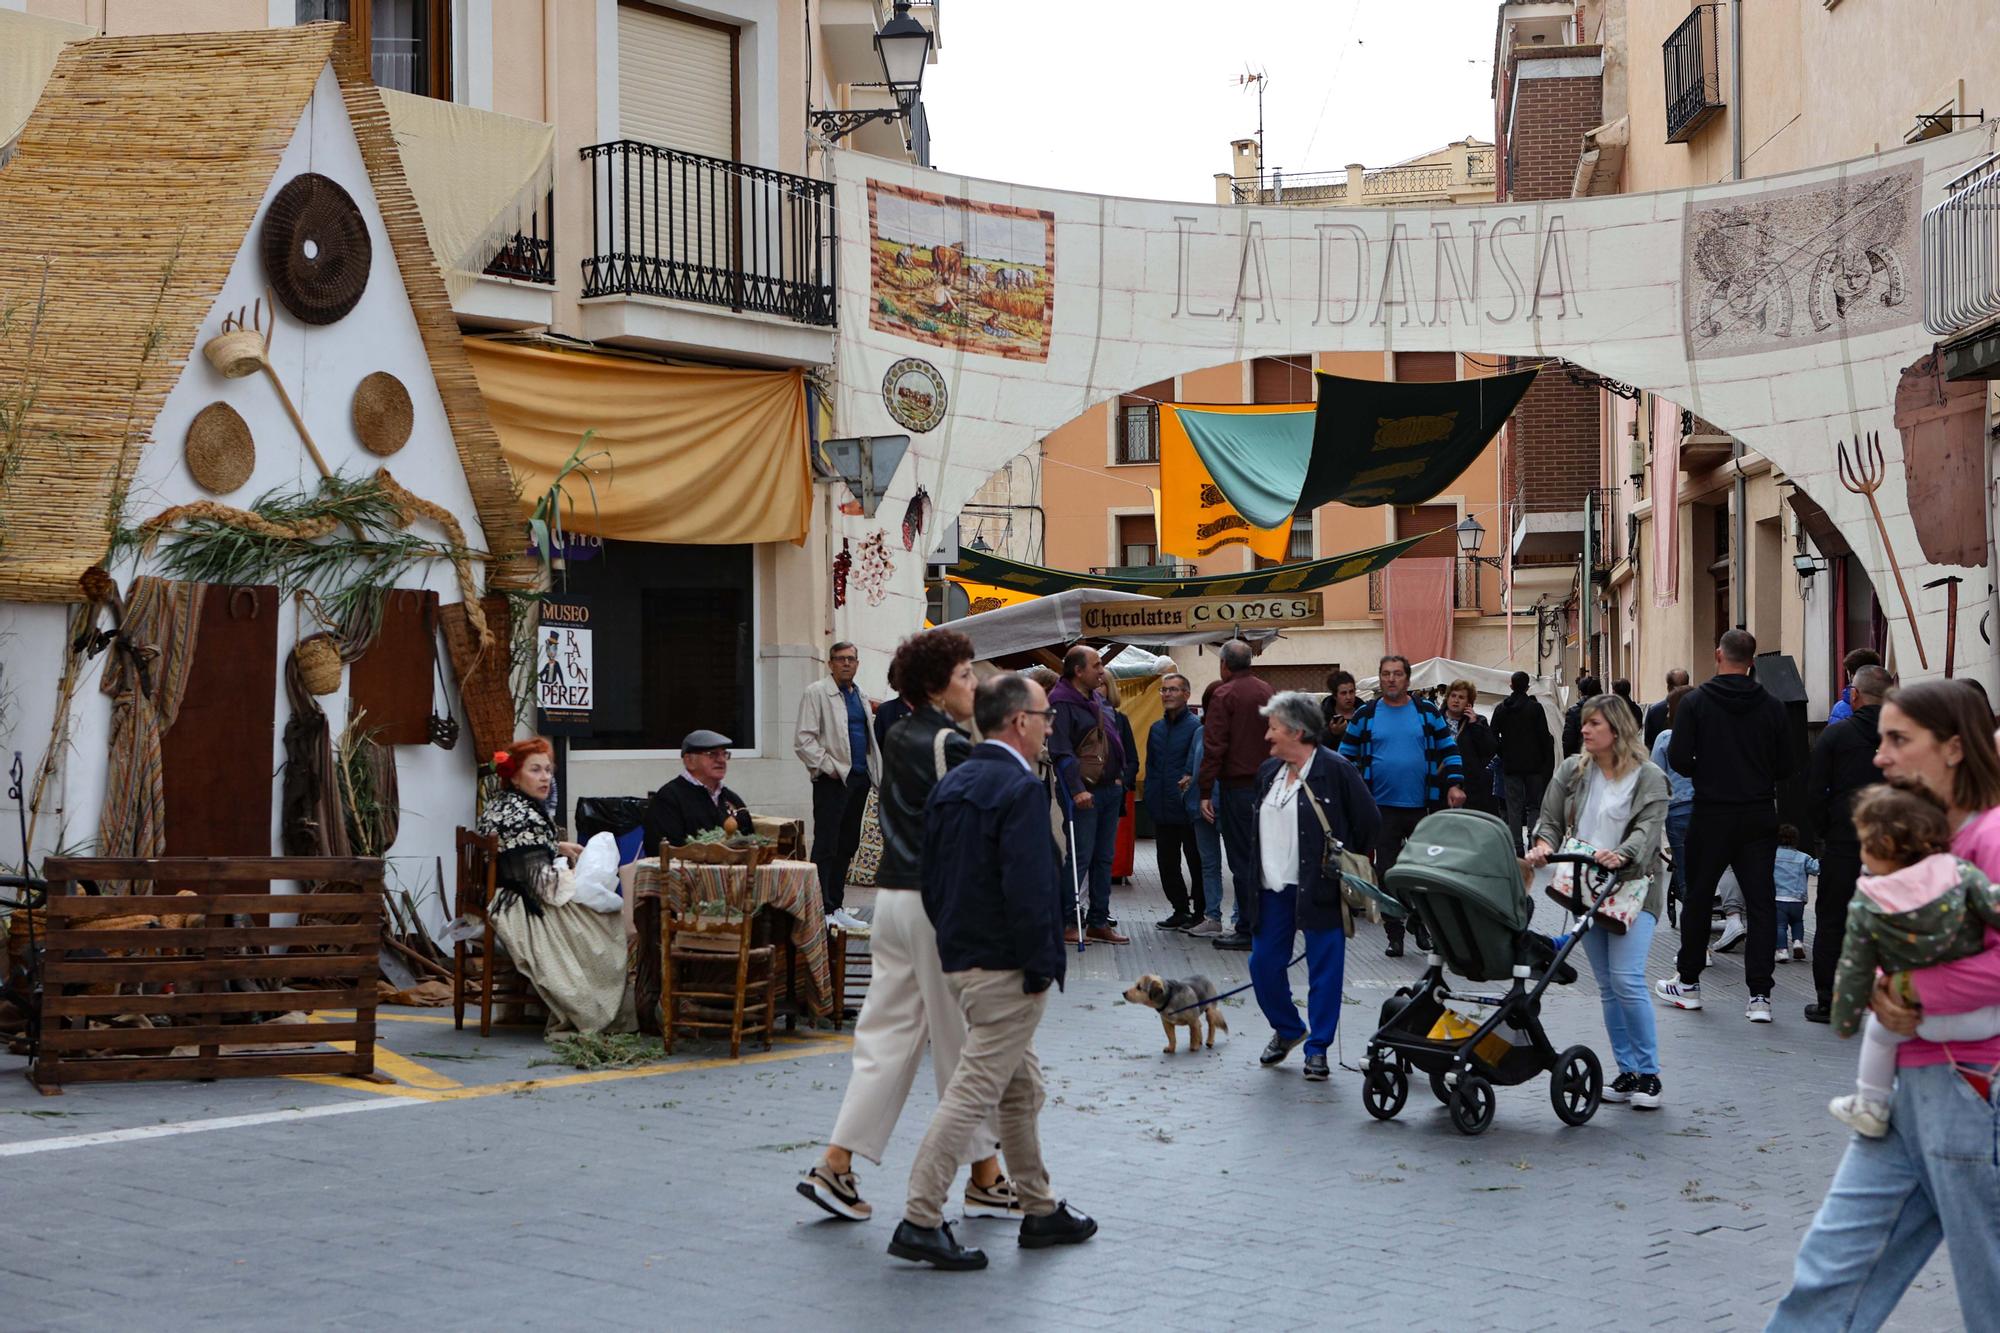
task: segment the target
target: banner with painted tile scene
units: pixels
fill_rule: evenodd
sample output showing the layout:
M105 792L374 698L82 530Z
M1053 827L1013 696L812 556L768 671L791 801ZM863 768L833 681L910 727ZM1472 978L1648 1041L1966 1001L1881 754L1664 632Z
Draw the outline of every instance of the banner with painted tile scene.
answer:
M868 188L870 225L870 324L874 329L931 344L1020 360L1047 361L1055 291L1054 216L1049 212L966 200L870 181Z

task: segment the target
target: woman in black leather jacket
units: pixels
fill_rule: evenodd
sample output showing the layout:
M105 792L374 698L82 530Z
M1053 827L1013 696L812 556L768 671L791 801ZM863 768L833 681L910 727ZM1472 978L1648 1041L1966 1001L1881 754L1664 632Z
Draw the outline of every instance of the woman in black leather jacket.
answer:
M863 1221L873 1213L858 1191L852 1160L856 1153L878 1164L928 1046L940 1097L957 1065L966 1035L964 1018L945 986L934 933L919 892L925 804L940 777L971 755L972 741L959 724L970 720L976 683L971 642L957 631L935 628L902 642L890 671L912 712L892 726L883 747L878 812L882 838L871 938L872 978L854 1033L852 1075L825 1155L798 1183L798 1192L837 1217ZM976 1154L963 1200L966 1217L1021 1217L1013 1185L1003 1177L993 1150L998 1138L990 1123L981 1125L969 1149Z

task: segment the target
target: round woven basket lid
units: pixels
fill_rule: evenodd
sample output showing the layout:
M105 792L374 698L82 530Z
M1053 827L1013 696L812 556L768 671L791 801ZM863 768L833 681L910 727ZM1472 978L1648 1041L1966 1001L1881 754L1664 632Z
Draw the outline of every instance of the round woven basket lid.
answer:
M413 405L407 389L392 373L377 371L365 376L357 386L352 402L352 418L357 437L368 451L378 456L392 456L405 445L412 433Z
M372 248L364 216L344 188L328 177L306 172L285 183L270 206L261 233L262 260L274 294L290 313L308 324L333 324L352 310L368 284Z
M227 403L217 402L202 409L190 424L185 444L185 457L190 472L197 483L210 492L224 495L241 487L251 476L255 460L254 444L248 425L237 411Z

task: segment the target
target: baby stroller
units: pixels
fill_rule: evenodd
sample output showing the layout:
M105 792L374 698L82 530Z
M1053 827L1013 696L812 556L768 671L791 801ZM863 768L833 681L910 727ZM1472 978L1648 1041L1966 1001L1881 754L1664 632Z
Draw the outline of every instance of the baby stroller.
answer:
M1566 960L1592 919L1587 915L1559 951L1527 928L1532 910L1509 827L1492 814L1457 808L1426 816L1412 833L1399 861L1384 874L1385 890L1425 922L1433 942L1426 972L1414 987L1401 989L1383 1005L1381 1026L1371 1039L1364 1068L1364 1105L1377 1119L1393 1119L1406 1103L1412 1070L1422 1071L1459 1132L1476 1136L1491 1126L1496 1110L1495 1086L1514 1086L1551 1071L1550 1097L1557 1115L1570 1126L1590 1121L1600 1103L1604 1077L1599 1057L1586 1045L1553 1049L1540 1022L1540 998L1552 979L1565 982L1576 979ZM1511 979L1511 987L1502 995L1454 990L1445 979L1446 969L1473 983ZM1577 864L1598 872L1591 890L1600 898L1613 878L1585 856L1557 855L1550 862ZM1453 1012L1459 1007L1491 1011L1476 1025Z

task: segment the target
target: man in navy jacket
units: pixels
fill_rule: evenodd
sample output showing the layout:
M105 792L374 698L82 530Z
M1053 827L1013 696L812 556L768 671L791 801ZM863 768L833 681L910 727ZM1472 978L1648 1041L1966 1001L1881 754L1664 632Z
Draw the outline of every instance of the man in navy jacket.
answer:
M921 884L924 907L934 926L946 984L968 1021L966 1045L913 1164L905 1213L888 1248L892 1255L946 1269L985 1268L984 1252L958 1245L941 1211L965 1145L980 1122L991 1115L1024 1212L1019 1241L1027 1249L1078 1243L1096 1233L1096 1222L1052 1196L1041 1154L1037 1118L1045 1092L1032 1040L1053 985L1064 981L1064 896L1046 792L1032 768L1048 734L1051 710L1041 686L1011 672L982 683L975 698L975 720L985 741L935 785L926 808Z

